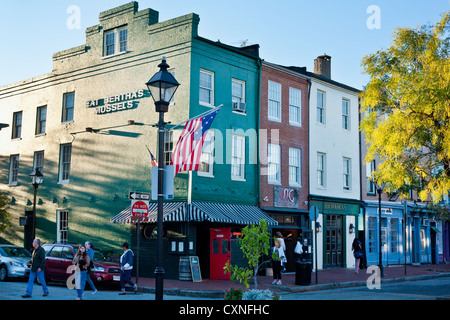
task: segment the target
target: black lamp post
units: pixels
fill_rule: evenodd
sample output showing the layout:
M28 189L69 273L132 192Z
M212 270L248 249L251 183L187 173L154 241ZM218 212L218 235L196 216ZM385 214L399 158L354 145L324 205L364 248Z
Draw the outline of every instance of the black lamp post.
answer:
M382 237L381 233L382 229L381 226L382 222L382 218L381 199L381 195L383 191L384 187L384 184L380 185L376 184L376 187L379 198L379 262L380 276L383 277L384 277L384 272L382 260Z
M34 189L33 211L32 224L32 237L33 241L35 239L36 221L36 198L38 186L43 183L43 175L39 170L37 167L30 175L31 183Z
M155 300L163 300L163 278L165 272L163 266L163 199L164 195L163 193L164 187L163 183L164 175L164 135L165 129L164 114L168 111L170 102L180 84L176 80L172 74L166 70L170 67L166 62L166 58L163 56L161 65L159 64L160 71L155 74L146 84L150 92L155 104L156 112L159 112L158 133L158 199L157 222L157 262L155 272L156 279L155 284Z

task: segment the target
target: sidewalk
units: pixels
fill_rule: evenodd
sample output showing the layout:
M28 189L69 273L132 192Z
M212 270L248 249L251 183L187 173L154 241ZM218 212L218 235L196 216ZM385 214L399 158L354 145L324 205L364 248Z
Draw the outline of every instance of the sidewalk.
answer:
M279 293L286 292L301 292L349 287L365 286L368 278L371 274L366 274L367 269L360 270L357 275L352 269L329 269L318 271L318 283L315 282L316 276L314 272L311 274L311 286L301 286L295 285L295 273L288 273L282 274L282 285L272 285L273 278L268 276L258 276L258 289L270 289ZM205 280L198 282L164 279L164 294L181 296L198 297L222 298L226 290L233 286L245 288L245 286L236 281L224 280ZM384 267L384 276L382 279L382 283L419 280L440 277L450 276L450 264L446 264L432 265L428 264L417 266L407 265L406 270L406 276L404 265ZM155 293L155 278L139 278L138 286L140 291L148 293ZM254 289L253 282L253 278L249 281L250 289Z

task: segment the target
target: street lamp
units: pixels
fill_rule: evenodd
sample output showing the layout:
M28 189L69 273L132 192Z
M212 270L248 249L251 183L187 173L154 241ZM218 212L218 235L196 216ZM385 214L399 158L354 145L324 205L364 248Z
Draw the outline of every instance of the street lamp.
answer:
M376 185L377 192L379 197L379 262L380 276L383 277L384 277L384 273L382 259L382 238L381 233L382 227L381 229L382 218L381 199L381 195L385 186L384 182L381 186L377 184Z
M30 175L31 183L34 189L33 211L32 224L32 237L33 241L35 239L36 219L36 198L38 186L42 184L43 182L43 175L39 170L37 167Z
M162 262L163 250L163 192L164 188L163 184L164 174L164 136L165 130L164 113L168 112L170 102L179 86L179 84L171 73L166 70L170 67L166 62L166 58L162 57L162 63L158 65L160 69L146 84L154 101L156 112L159 112L158 133L158 199L157 222L157 262L155 272L156 279L155 284L155 300L163 300L163 284L164 270Z

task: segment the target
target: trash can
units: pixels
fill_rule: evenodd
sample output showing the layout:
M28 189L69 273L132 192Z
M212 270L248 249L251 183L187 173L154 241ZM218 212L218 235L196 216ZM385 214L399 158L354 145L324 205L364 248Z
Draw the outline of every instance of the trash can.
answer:
M295 283L296 285L300 285L307 286L311 284L311 282L312 264L307 262L297 262L296 265L296 270Z

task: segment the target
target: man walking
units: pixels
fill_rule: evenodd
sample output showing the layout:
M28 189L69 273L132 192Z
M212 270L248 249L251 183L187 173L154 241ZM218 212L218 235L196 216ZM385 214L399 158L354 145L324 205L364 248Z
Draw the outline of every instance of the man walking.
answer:
M27 286L26 294L21 296L24 298L29 298L32 296L32 292L35 279L38 278L42 286L44 292L43 297L48 296L49 292L46 284L44 275L45 259L45 250L41 247L41 243L40 239L35 239L33 242L34 251L33 252L31 262L31 269Z
M94 267L93 263L94 259L94 250L91 248L92 244L90 241L86 241L85 244L86 249L86 253L89 255L91 266ZM90 276L91 272L92 274L92 270L93 269L89 268L88 273L86 278L86 282L89 283L90 286L93 291L91 294L96 294L97 292L97 290Z

